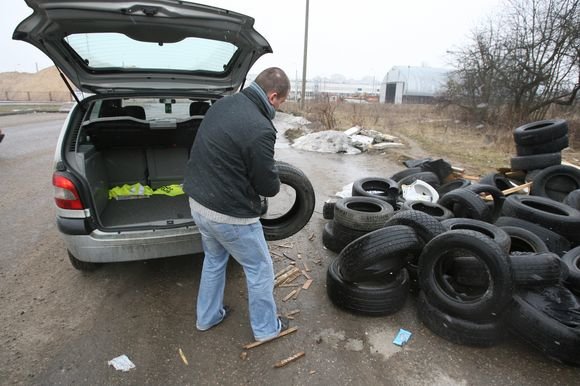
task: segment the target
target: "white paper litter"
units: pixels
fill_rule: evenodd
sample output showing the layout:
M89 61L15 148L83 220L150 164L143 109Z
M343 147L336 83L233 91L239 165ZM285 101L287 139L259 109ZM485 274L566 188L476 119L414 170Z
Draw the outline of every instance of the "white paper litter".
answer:
M120 370L125 372L130 370L136 367L127 356L128 355L123 354L123 355L117 357L109 361L108 360L108 365L112 365L116 370Z

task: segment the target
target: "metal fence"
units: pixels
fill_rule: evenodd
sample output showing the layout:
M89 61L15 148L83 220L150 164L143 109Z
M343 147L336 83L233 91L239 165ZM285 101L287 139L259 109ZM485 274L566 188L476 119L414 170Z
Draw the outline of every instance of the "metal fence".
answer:
M59 91L22 91L0 90L0 100L9 101L24 101L47 102L68 102L74 100L72 96L69 92Z

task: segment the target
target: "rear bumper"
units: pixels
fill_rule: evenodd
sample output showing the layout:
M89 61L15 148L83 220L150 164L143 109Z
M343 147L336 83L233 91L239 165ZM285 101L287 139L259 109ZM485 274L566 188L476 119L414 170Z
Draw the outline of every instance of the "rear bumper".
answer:
M119 262L143 260L193 254L202 252L201 234L196 226L188 226L190 227L144 231L114 232L106 232L94 230L89 234L79 235L61 234L69 250L78 260L97 263Z

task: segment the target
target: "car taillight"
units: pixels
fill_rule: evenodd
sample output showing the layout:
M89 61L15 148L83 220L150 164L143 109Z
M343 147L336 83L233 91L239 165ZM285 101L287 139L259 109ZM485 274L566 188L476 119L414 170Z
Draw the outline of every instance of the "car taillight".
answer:
M53 185L55 189L55 196L54 196L57 207L64 209L82 210L84 208L76 188L73 182L69 179L63 176L58 174L53 174Z

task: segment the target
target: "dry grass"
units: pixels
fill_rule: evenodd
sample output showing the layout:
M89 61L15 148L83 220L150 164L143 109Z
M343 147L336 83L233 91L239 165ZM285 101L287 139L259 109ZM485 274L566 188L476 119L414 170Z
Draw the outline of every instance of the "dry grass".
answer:
M419 146L425 155L434 158L442 158L457 166L465 168L468 173L474 175L481 175L510 165L510 158L516 154L512 135L513 127L492 127L463 122L459 113L450 109L441 110L431 105L395 105L338 103L334 112L337 130L345 130L355 125L376 130L399 137L410 146ZM571 140L571 148L563 152L564 157L568 162L578 163L580 152L573 151L580 146L574 146L575 133L580 122L580 115L576 112L569 116L556 115L549 118L568 118ZM313 130L325 130L315 112L320 111L315 104L306 105L304 113L300 111L296 103L288 102L284 110L298 115L302 114L313 123Z

